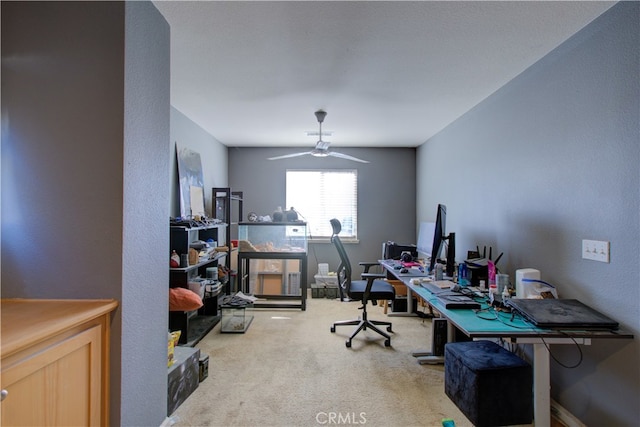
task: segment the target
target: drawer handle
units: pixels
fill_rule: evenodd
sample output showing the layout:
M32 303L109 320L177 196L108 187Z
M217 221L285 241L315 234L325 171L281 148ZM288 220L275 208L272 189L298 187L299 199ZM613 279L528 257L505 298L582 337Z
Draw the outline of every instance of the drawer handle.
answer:
M8 395L8 391L4 389L0 391L0 401L4 401L5 399Z

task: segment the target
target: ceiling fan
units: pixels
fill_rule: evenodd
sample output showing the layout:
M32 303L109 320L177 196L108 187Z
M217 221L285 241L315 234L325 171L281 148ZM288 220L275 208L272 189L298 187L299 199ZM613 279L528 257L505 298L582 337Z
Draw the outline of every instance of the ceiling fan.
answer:
M329 151L330 142L326 142L322 140L322 124L327 114L324 110L317 110L315 115L319 124L319 139L314 149L310 151L291 154L268 158L268 160L275 160L287 158L297 157L305 155L312 155L318 157L325 157L330 156L344 159L364 163L370 163L367 161L345 154L332 151Z

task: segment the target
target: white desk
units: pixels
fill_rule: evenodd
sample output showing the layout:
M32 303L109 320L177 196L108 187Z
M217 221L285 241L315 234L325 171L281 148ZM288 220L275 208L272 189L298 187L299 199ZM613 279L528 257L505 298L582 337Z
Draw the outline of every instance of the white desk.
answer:
M379 263L396 278L404 283L404 279L409 279L419 277L425 277L428 275L424 271L420 271L416 269L408 269L408 273L401 273L402 268L400 262L395 260L379 260ZM413 295L409 289L406 296L407 303L405 312L396 312L388 313L388 316L393 317L417 317L417 314L413 310Z

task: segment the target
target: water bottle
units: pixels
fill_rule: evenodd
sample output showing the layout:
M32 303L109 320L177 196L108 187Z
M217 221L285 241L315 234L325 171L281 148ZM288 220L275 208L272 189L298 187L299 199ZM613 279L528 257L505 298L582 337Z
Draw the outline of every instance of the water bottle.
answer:
M467 267L465 263L461 263L458 267L458 282L459 286L464 287L468 286L469 285L468 276L468 271Z

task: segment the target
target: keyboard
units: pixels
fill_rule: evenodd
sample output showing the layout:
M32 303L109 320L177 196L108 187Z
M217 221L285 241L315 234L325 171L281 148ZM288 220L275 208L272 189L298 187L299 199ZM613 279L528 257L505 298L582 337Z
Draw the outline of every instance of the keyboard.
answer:
M449 289L456 284L449 281L428 281L424 282L421 282L420 285L434 294L438 294L444 292L450 293Z

